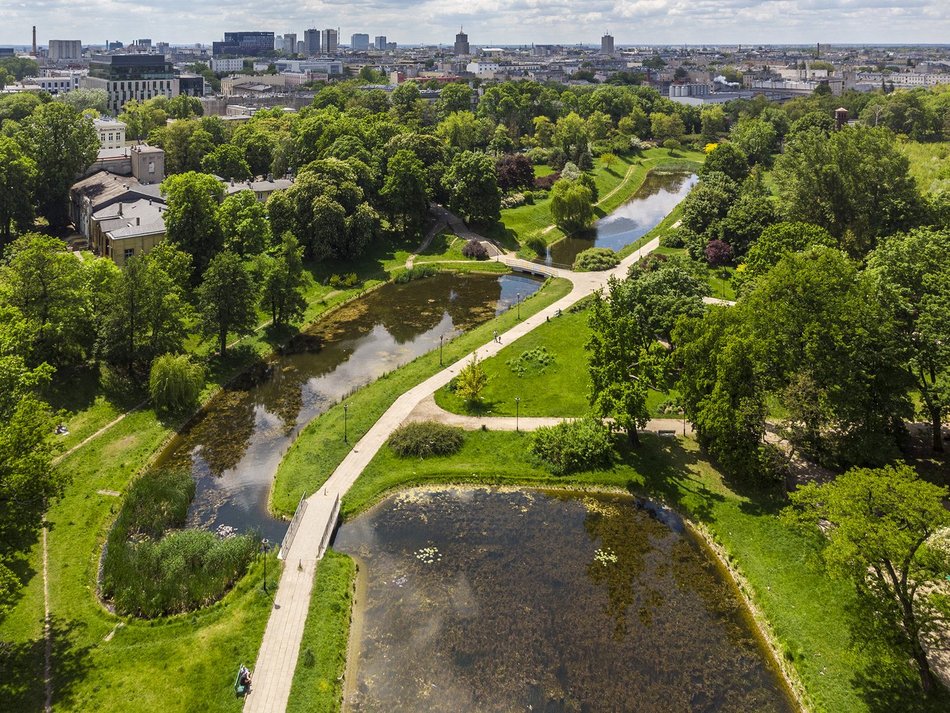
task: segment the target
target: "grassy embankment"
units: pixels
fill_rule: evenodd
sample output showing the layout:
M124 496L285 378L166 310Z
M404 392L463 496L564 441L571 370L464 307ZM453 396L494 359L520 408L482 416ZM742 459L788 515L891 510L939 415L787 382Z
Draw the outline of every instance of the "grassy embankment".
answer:
M650 170L675 170L696 171L704 159L702 152L681 151L672 156L666 149L648 149L640 155L631 154L620 156L608 168L595 159L595 167L591 170L600 198L594 211L598 218L606 215L628 200L642 184ZM550 197L531 204L501 211L501 224L486 233L511 249L516 248L530 238L539 235L548 245L566 236L558 227L552 227L553 221L550 211Z
M259 595L261 579L260 563L220 603L196 613L149 622L118 618L102 608L95 596L98 562L103 542L121 501L110 492L122 492L173 432L175 424L164 423L148 406L130 415L84 447L64 458L59 467L72 477L64 496L53 504L47 514L50 610L56 624L53 662L55 707L64 710L136 711L141 710L240 710L229 685L240 662L253 663L270 609L270 599ZM43 610L42 548L38 541L23 564L24 587L0 623L0 670L0 699L19 712L43 709ZM381 244L356 265L323 265L312 270L313 281L308 288L308 321L403 269L405 259L398 254L405 246ZM141 399L141 393L129 396L98 389L98 373L84 372L58 382L54 406L71 410L71 432L63 447L77 443ZM209 383L203 395L206 400L219 386L270 351L273 343L264 329L236 344L226 360L211 360ZM332 273L357 272L363 284L348 290L333 290L320 284ZM279 567L271 557L268 581L275 582ZM473 262L473 269L493 267Z
M908 140L900 143L900 147L909 160L910 164L910 173L915 180L920 191L925 193L929 191L934 181L943 178L950 178L950 142L931 142L925 143Z

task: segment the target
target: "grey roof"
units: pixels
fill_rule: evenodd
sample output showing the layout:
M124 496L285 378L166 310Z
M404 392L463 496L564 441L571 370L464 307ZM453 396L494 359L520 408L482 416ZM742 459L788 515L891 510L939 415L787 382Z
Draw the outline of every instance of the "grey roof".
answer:
M99 222L102 231L114 240L119 239L165 232L164 212L168 209L163 205L152 200L143 199L128 203L118 203L107 207L95 213L92 218Z
M234 181L236 182L225 181L225 194L230 195L246 190L250 190L256 193L269 192L288 189L293 185L293 180L286 178L279 178L270 180L264 179L255 179L247 181Z
M118 176L102 170L73 184L71 192L89 199L94 211L118 200L123 200L125 196L141 196L165 203L161 197L159 184L142 185L135 177Z

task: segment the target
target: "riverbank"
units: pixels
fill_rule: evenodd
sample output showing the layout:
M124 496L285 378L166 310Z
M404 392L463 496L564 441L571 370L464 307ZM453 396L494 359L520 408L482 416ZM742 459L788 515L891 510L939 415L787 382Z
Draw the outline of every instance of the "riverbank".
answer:
M241 707L230 688L238 664L254 662L270 609L270 598L261 596L262 572L259 563L219 603L191 614L148 622L120 619L102 608L96 595L99 554L124 489L175 432L148 407L131 413L104 434L68 456L58 466L71 472L72 480L65 493L48 511L48 586L54 635L52 660L54 704L68 708L108 711L151 710L183 710L236 711ZM41 572L42 548L37 543L27 564L35 572L0 625L0 640L8 643L0 654L5 675L0 682L0 697L15 710L42 710L43 700L43 656L44 584ZM273 553L267 564L268 580L272 587L281 570ZM485 267L474 261L468 269Z

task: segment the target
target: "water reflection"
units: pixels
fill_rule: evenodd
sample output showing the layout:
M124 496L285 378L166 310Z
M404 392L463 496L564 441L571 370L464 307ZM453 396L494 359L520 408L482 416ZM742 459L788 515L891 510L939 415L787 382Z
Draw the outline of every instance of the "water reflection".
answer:
M268 516L267 499L272 479L283 454L298 432L310 421L353 390L439 346L439 335L452 336L483 322L505 310L540 287L540 281L524 276L442 274L403 285L388 285L344 306L293 342L289 349L239 380L214 399L207 413L184 430L165 452L159 462L190 467L199 485L190 513L189 524L214 529L223 524L242 529L257 527L272 541L280 541L287 524Z
M691 535L670 528L630 498L461 489L432 492L413 491L396 496L341 527L333 547L361 558L367 585L353 631L361 632L352 644L345 711L424 711L790 711L795 709L751 630L732 585L724 580Z
M698 179L694 174L649 173L640 189L632 198L613 212L598 221L588 234L565 238L550 246L545 260L546 264L556 264L570 267L579 253L591 247L603 247L618 250L636 241L658 225L688 193Z

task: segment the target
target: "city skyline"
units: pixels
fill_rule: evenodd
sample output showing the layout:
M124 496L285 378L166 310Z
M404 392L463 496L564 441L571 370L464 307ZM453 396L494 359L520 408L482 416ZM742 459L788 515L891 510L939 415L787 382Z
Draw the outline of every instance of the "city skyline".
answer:
M376 0L274 1L263 5L245 0L200 5L180 0L151 4L136 2L120 6L120 12L111 0L49 0L43 4L1 1L0 45L29 45L34 24L42 46L52 39L79 39L86 45L146 36L176 44L209 43L222 38L224 31L261 30L282 34L312 27L341 29L341 38L355 33L384 34L401 44L450 44L462 25L472 45L549 43L599 45L600 37L608 30L619 44L811 44L816 42L870 44L945 44L950 36L950 5L942 0L907 0L897 8L888 0L670 0L613 1L543 0Z

